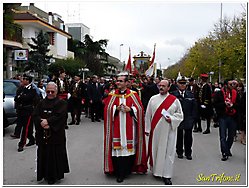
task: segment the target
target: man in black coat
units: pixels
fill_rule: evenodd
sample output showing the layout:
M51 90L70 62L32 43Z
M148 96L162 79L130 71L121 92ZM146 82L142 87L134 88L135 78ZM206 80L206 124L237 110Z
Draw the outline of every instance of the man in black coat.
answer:
M84 96L85 85L83 83L80 79L80 75L75 75L74 80L71 85L69 91L71 95L68 101L68 108L71 113L72 120L69 124L69 125L73 125L74 124L79 125L81 119L82 105L82 100Z
M47 97L40 102L37 106L34 112L34 120L36 131L36 143L38 147L37 150L37 181L44 179L48 181L48 184L54 184L56 181L64 178L64 173L69 173L69 167L67 155L66 144L66 140L65 127L67 124L67 101L57 98L57 91L58 93L57 85L53 82L49 82L46 88Z
M102 89L99 83L97 82L98 78L96 75L93 75L91 81L89 81L87 90L88 98L89 98L90 110L91 118L92 122L98 121L99 122L100 122L101 112L98 108L101 106L102 106Z
M178 158L183 158L183 151L185 152L185 155L188 160L192 160L192 145L193 141L192 134L193 124L196 118L196 114L197 104L195 99L193 93L187 90L186 89L186 85L187 81L184 76L182 78L178 80L178 90L172 92L172 94L176 96L179 100L181 104L184 116L183 120L180 124L177 131L177 138L176 151L178 155ZM184 145L184 149L183 150L183 145Z
M21 136L20 140L18 144L18 152L19 152L23 151L23 147L25 146L30 146L35 144L35 139L33 135L33 120L32 116L34 105L34 101L37 95L36 91L31 82L32 82L32 77L25 74L22 76L21 87L17 90L16 95L14 99L17 113L17 127L20 127L21 131ZM29 143L26 145L26 141L28 137Z
M209 134L210 132L210 128L211 118L213 114L212 101L211 102L212 95L212 91L210 86L207 82L208 78L208 74L202 74L200 75L202 80L200 84L200 87L198 91L198 100L197 98L198 110L199 114L198 121L198 125L197 129L194 130L194 132L202 132L201 121L202 119L207 121L207 125L206 130L202 133L205 134Z
M159 89L157 85L157 84L154 83L154 79L150 77L151 78L147 78L145 77L142 81L141 79L142 86L143 88L141 92L141 98L144 109L146 110L148 103L151 97L159 93Z
M186 91L187 90L193 93L196 100L197 101L198 99L198 95L200 87L199 89L199 87L195 82L194 78L191 77L188 81L189 81L186 87ZM194 132L198 132L199 130L197 128L198 119L197 117L194 123ZM197 106L196 114L198 118L199 116L199 112L200 114L198 107Z

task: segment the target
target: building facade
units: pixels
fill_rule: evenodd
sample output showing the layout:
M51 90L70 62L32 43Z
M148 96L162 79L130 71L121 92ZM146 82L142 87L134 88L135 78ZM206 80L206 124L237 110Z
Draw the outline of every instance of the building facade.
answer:
M65 28L68 33L72 35L73 39L76 40L83 42L84 42L85 35L88 34L90 37L90 28L85 25L81 23L67 23L66 25L65 23Z
M59 59L74 58L74 53L68 50L68 39L73 38L70 34L65 31L64 21L62 20L60 15L51 12L47 13L40 9L36 7L33 2L28 6L18 6L12 10L13 12L14 25L18 25L22 27L16 29L19 32L15 32L15 38L9 36L4 27L4 42L3 44L5 57L4 60L4 78L10 78L14 77L17 72L15 70L17 63L14 57L15 50L19 50L30 51L29 43L33 44L32 38L36 38L38 34L41 30L49 35L49 47L50 51L49 51L48 55L53 55L53 59Z

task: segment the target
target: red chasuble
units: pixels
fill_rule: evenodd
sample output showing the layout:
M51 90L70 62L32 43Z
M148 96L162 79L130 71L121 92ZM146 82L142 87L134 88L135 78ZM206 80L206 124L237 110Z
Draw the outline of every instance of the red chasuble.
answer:
M137 109L136 130L136 152L135 157L136 155L135 163L132 170L134 172L143 173L147 172L146 148L145 140L144 111L142 104L139 97L137 93L128 89L127 89L125 94L119 94L119 90L115 90L115 92L111 92L108 96L104 101L105 105L104 112L104 172L112 174L114 170L112 162L112 145L116 149L122 149L120 142L119 121L119 115L113 117L113 109L114 105L119 106L120 97L126 99L126 104L129 108L133 106ZM127 149L132 151L133 146L131 140L133 140L133 118L129 112L126 115L126 127Z

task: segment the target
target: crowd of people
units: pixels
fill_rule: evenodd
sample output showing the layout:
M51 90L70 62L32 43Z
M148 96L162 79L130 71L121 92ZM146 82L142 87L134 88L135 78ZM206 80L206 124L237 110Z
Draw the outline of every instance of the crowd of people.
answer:
M44 179L50 184L54 184L56 180L64 178L64 174L69 172L69 164L67 156L65 129L69 129L70 125L79 125L83 114L93 122L104 122L104 173L116 175L118 183L123 182L125 178L133 172L145 174L148 170L147 160L153 175L157 178L161 178L166 185L173 185L171 180L175 155L180 159L192 160L193 133L211 134L211 122L214 121L214 128L219 127L221 160L225 161L232 156L231 150L233 142L237 139L237 132L239 132L241 144L246 144L246 95L243 83L229 78L222 83L208 83L208 74L200 74L201 81L199 83L192 78L188 79L183 76L176 80L157 77L157 78L143 76L133 77L126 75L114 76L108 79L94 75L84 80L78 74L69 79L66 74L64 69L61 69L58 75L45 84L41 79L36 86L32 81L32 77L25 74L20 78L21 86L17 91L15 99L15 105L17 112L17 121L13 138L20 138L18 145L18 152L22 152L25 146L37 145L37 181ZM71 122L67 122L69 112L71 116ZM33 123L35 127L35 138L33 134ZM206 126L203 126L202 121L206 121ZM146 135L150 141L146 143ZM203 127L207 129L202 132ZM25 144L28 137L29 142Z

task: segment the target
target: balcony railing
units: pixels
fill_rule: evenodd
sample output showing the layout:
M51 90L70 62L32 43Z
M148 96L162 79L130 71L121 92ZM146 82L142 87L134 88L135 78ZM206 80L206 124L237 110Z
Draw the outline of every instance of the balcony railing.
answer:
M23 42L22 35L22 28L19 26L15 24L8 24L7 28L3 28L4 32L3 34L3 38L4 40L8 40L17 42L21 43Z

